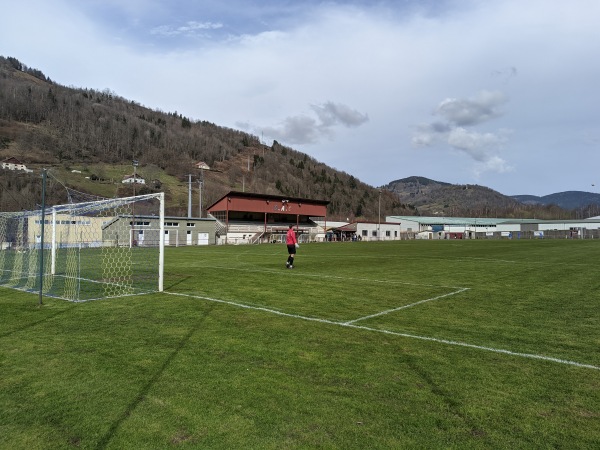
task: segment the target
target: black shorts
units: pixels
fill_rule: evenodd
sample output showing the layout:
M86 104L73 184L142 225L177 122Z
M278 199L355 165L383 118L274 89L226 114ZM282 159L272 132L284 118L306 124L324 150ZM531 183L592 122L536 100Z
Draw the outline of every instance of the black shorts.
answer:
M295 244L287 244L288 254L296 254L296 248Z

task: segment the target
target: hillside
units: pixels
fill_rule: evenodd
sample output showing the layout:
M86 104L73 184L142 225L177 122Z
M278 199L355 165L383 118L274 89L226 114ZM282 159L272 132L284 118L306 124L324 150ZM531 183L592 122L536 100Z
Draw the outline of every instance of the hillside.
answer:
M516 200L524 204L541 205L556 205L562 208L571 210L574 209L586 208L590 205L600 205L600 194L582 191L566 191L543 196L521 195L511 196Z
M375 220L380 215L443 215L557 218L576 218L598 215L598 206L567 211L559 207L560 203L529 202L525 204L485 187L474 185L453 185L420 177L411 177L394 181L380 188L367 185L354 176L335 169L303 153L275 142L268 147L256 136L204 121L193 121L179 113L154 110L123 98L107 89L102 91L86 88L65 87L49 79L39 70L29 68L15 58L0 57L0 161L12 156L26 164L32 173L2 171L0 178L0 212L37 208L41 198L40 169L49 169L47 200L49 205L96 196L108 197L133 195L133 187L121 183L122 178L133 173L132 160L139 160L138 174L148 180L147 186L137 188L136 193L162 191L166 192L167 214L185 216L188 210L188 179L193 181L193 214L198 215L198 184L202 177L202 206L206 207L231 190L331 200L327 215L334 220ZM199 160L207 163L211 170L200 171L194 167Z
M34 170L32 174L3 172L0 189L0 210L33 209L41 197L40 167L50 168L49 204L67 202L66 187L87 193L106 197L131 194L132 188L120 182L123 176L132 173L132 160L139 160L138 172L153 182L140 191L165 190L167 197L167 214L187 215L187 184L190 173L196 190L199 178L203 176L203 207L207 206L230 190L238 190L331 200L328 213L332 219L376 218L379 211L379 190L360 181L353 176L330 167L305 154L275 142L270 146L263 145L258 137L203 121L193 121L176 112L164 112L150 109L107 90L65 87L47 79L41 71L29 69L16 59L0 57L0 160L14 156ZM393 194L384 191L381 195L381 214L407 214L411 209L402 205ZM194 167L198 161L205 161L213 170L200 172Z
M476 185L454 185L421 177L410 177L390 182L384 188L396 194L401 202L413 205L419 215L434 216L491 217L527 218L532 217L550 219L554 218L559 219L576 218L576 212L566 210L552 203L545 204L524 202L502 194L487 187Z

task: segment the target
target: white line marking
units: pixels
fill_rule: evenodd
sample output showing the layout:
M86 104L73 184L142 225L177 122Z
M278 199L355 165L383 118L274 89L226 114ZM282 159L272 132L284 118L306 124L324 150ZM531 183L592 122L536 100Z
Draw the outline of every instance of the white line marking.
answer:
M395 308L386 310L370 315L351 320L343 323L345 325L349 325L359 321L368 319L384 315L404 309L410 308L424 303L436 300L457 294L465 291L470 288L463 288L456 291L431 298L422 300L411 304L402 306Z
M267 312L272 314L304 320L327 324L380 333L401 337L439 343L449 345L462 347L502 354L513 356L539 360L595 370L600 370L600 366L588 364L541 355L515 352L509 350L476 345L462 342L396 332L388 330L367 327L347 323L297 315L283 312L263 307L250 306L240 303L196 295L168 292L165 291L164 294L200 299L229 305L242 308Z
M387 284L405 285L429 287L434 287L456 289L463 289L463 287L457 286L452 286L428 284L417 283L389 280L379 280L359 278L352 277L352 278L330 275L315 274L309 273L279 270L263 270L244 268L212 265L208 266L195 266L195 267L208 269L231 270L250 272L261 273L286 274L292 276L298 276L322 279L335 279L343 281L354 281Z

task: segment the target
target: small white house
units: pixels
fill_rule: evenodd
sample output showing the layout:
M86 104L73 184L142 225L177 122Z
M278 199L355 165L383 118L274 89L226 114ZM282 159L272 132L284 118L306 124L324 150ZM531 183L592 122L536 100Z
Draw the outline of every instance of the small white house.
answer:
M10 157L2 161L1 165L2 169L14 171L23 171L29 173L33 172L32 170L27 168L26 165L17 159L13 157Z
M401 227L400 223L378 222L364 222L356 222L356 234L361 240L374 241L379 241L398 240L402 239Z
M195 166L197 169L210 170L210 167L205 162L201 161L195 164Z
M146 184L146 183L145 179L137 175L125 175L122 181L123 184L135 184L133 183L140 184Z

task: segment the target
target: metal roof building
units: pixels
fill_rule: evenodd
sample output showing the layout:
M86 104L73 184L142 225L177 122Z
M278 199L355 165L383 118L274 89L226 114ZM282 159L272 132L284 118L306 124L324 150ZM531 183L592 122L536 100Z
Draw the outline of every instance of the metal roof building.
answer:
M419 233L424 232L451 233L457 235L461 238L530 236L537 237L549 236L554 237L590 237L595 238L600 236L600 220L596 218L592 219L568 220L515 219L511 218L473 218L451 217L391 216L387 216L385 221L400 223L402 231Z

